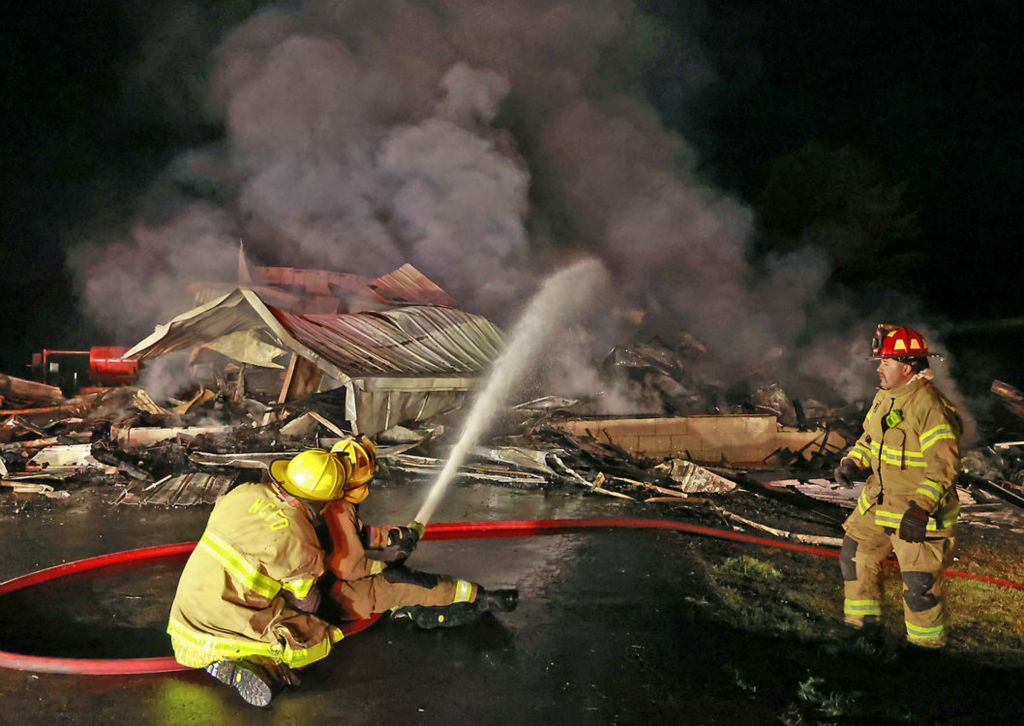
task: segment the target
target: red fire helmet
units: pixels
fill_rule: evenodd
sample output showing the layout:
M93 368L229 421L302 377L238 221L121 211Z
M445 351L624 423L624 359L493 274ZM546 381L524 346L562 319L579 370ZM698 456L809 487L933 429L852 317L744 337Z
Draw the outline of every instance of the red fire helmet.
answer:
M927 343L922 335L912 328L904 326L896 326L885 324L878 324L872 343L872 358L895 358L899 359L910 358L927 358L929 355Z

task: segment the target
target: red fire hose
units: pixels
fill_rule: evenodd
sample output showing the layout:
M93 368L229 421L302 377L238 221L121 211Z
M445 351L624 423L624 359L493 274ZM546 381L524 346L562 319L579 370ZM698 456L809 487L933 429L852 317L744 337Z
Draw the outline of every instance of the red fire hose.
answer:
M812 555L838 558L838 550L823 547L799 544L681 522L638 518L595 518L591 519L567 519L459 522L431 524L425 533L424 540L506 538L568 533L591 529L663 529L786 550ZM83 659L35 656L0 651L0 667L34 672L93 675L121 675L155 673L190 670L169 657L118 659ZM0 583L0 596L35 585L78 573L126 563L173 558L188 554L196 547L195 541L128 550L84 559L47 568ZM1024 583L947 569L946 576L984 582L1011 589L1024 590ZM350 624L343 629L346 636L353 635L369 627L381 617L379 613L370 618Z

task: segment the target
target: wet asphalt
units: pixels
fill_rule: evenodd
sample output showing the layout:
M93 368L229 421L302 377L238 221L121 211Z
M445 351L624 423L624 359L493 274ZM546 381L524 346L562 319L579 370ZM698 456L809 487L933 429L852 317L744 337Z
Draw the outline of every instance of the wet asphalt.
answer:
M407 622L384 620L339 644L329 658L302 672L303 686L280 693L268 710L256 710L202 672L117 677L37 674L0 669L0 698L6 723L148 723L543 724L724 723L848 722L841 713L831 716L800 697L798 685L820 675L843 682L851 699L881 699L889 687L870 658L837 651L833 642L797 642L723 626L710 610L693 562L737 553L738 545L712 542L672 532L612 531L497 540L422 542L409 565L474 580L488 587L517 586L521 591L520 608L454 630L420 631ZM144 657L170 654L163 628L181 561L102 572L0 598L0 650L69 657ZM171 510L109 506L113 490L78 491L66 503L2 510L0 579L61 562L129 548L198 539L208 514L208 508ZM665 516L665 510L569 492L526 492L485 485L453 485L435 517L435 522L602 516ZM902 699L891 720L912 723L975 723L974 714L1007 717L1020 713L1020 700L979 706L987 691L971 685L992 677L980 671L964 681L959 704L927 704L917 713ZM367 522L406 522L418 508L426 487L409 484L381 484L360 511ZM783 554L793 567L833 567L829 563ZM921 667L908 661L886 666L902 672Z

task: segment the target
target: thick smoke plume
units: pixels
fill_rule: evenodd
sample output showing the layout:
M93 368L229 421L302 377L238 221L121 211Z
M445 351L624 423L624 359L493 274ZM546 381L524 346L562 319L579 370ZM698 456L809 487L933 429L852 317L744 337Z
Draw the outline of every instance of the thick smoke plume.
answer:
M719 355L722 375L740 377L768 368L783 376L814 351L814 374L837 378L852 398L871 392L871 376L840 375L851 363L847 345L813 346L822 319L843 322L835 340L869 335L874 325L820 313L828 261L813 250L801 250L753 271L748 261L755 223L750 209L701 178L696 150L682 137L664 126L639 84L657 59L662 30L626 0L433 1L309 0L264 9L227 34L211 54L206 111L226 129L222 143L191 150L173 163L146 199L146 212L121 239L75 256L85 303L91 315L122 339L134 340L191 305L186 283L211 279L232 280L239 238L258 262L353 271L373 277L410 261L451 292L462 307L482 312L504 324L550 270L584 254L599 257L613 273L618 299L604 299L605 318L617 322L620 310L643 309L650 330L690 330ZM684 96L694 100L716 78L692 32L683 36Z

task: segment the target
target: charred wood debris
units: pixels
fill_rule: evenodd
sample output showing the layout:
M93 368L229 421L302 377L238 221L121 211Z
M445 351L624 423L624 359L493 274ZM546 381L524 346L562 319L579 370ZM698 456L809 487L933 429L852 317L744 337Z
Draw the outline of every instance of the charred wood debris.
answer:
M838 544L838 526L854 503L856 491L835 488L830 476L843 451L857 438L867 401L852 406L790 399L776 382L726 387L693 373L707 349L693 337L684 335L613 349L604 362L605 372L651 404L654 413L613 419L590 415L592 401L548 395L508 406L494 423L487 445L478 446L455 480L525 489L561 490L687 512L727 526L809 543ZM264 478L269 463L314 446L327 447L349 432L342 388L282 404L241 397L229 384L216 391L197 384L157 403L141 387L121 386L66 399L58 388L0 373L0 499L14 495L23 502L38 496L64 500L85 487L110 487L110 504L179 507L210 503L237 483ZM965 451L959 489L965 522L1023 532L1019 508L1024 507L1024 393L997 380L991 390L1003 424L997 431L1005 439ZM407 422L370 435L378 442L383 483L433 479L458 435L459 411L424 421ZM727 418L735 425L757 423L760 448L729 449L729 429L716 426ZM710 449L686 449L686 431L700 425L700 440L711 439ZM654 433L651 445L628 435L633 424ZM727 451L747 452L731 460Z

